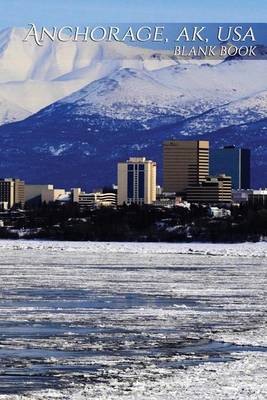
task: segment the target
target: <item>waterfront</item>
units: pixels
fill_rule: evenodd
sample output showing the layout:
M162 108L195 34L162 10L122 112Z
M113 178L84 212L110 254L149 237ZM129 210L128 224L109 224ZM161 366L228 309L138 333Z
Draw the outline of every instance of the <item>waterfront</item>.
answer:
M265 399L267 394L266 381L266 281L267 243L221 244L108 243L86 243L27 241L0 241L0 276L1 280L0 319L0 399L7 399L132 399L226 399Z

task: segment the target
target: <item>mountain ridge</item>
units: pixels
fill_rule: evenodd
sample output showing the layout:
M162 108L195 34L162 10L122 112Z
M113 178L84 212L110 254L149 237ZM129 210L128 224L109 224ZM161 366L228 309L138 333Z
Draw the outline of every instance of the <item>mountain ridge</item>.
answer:
M32 114L34 106L40 109L25 119L0 126L0 149L1 155L0 170L2 176L18 176L32 183L51 183L67 187L79 185L89 189L116 182L116 163L131 156L146 156L158 162L159 182L161 182L162 162L162 141L169 139L208 139L213 147L229 144L251 148L253 159L253 186L267 186L267 155L266 151L267 115L267 60L239 60L218 62L211 65L207 63L174 61L169 55L160 57L155 52L126 46L107 46L71 47L72 57L70 62L66 53L69 65L60 64L61 74L54 67L54 56L62 48L55 44L53 56L42 69L33 72L35 78L39 73L39 80L31 79L14 82L0 82L1 95L11 109L16 95ZM3 65L0 45L0 73ZM29 72L26 65L20 74ZM16 30L13 35L19 41ZM15 108L14 114L22 112ZM70 68L73 61L76 69ZM48 105L42 107L42 100ZM6 112L3 107L2 116ZM9 121L14 121L15 115Z

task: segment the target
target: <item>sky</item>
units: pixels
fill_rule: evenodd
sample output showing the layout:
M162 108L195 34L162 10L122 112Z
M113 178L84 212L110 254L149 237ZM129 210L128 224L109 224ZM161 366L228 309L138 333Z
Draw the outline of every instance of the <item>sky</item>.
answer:
M38 26L60 26L68 24L73 25L87 25L91 23L131 22L244 22L267 22L267 0L0 0L0 28L15 26L20 27L26 27L30 23L34 23Z

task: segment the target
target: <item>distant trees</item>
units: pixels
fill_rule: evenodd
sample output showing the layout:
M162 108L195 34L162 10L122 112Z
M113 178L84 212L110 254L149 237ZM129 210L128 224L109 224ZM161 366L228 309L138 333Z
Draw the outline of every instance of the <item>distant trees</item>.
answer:
M267 236L267 209L251 209L246 205L232 206L231 210L232 216L225 218L212 218L209 214L207 206L192 204L190 209L183 207L166 208L151 206L125 205L116 209L105 207L93 209L87 208L81 208L78 204L68 203L63 205L56 203L45 203L36 208L27 210L23 213L19 213L15 216L11 215L5 224L14 227L9 232L7 228L1 228L0 237L17 237L14 230L24 228L31 229L30 237L64 240L135 241L170 241L174 242L194 240L203 241L224 242L254 240Z

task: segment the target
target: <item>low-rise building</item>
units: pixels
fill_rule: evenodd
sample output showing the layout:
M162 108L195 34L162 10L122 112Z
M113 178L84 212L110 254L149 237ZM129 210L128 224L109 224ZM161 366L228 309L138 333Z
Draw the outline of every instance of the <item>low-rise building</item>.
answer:
M71 190L72 196L72 201L79 204L79 205L87 207L115 207L117 203L117 197L116 193L108 193L96 192L88 193L84 192L79 188L74 188Z
M170 208L175 206L176 204L176 194L175 192L167 193L164 192L156 195L158 196L153 204L154 206Z
M267 208L267 188L264 189L254 190L252 190L250 194L249 192L248 198L248 202L249 206L254 207Z
M66 194L65 190L63 189L55 189L53 185L51 184L42 185L26 184L25 187L25 201L29 204L41 205L44 202L48 203L57 201L60 197L61 196Z
M183 199L180 195L176 195L175 191L170 193L166 192L161 193L163 194L158 195L156 201L152 204L159 207L164 207L168 208L175 207L182 207L190 209L190 203L189 203Z
M196 185L189 186L186 191L187 199L190 203L232 203L232 192L231 177L223 174L215 177L209 176L203 181Z
M245 203L249 202L248 201L249 194L253 192L253 190L249 189L248 190L242 189L238 190L232 190L232 199L233 203L238 204Z
M46 202L46 203L58 201L61 196L65 195L65 189L57 189L53 188L42 192L42 202Z
M101 203L100 204L100 206L116 206L117 204L117 194L115 193L99 193L97 197L97 202Z
M229 209L216 207L210 207L209 210L211 217L218 218L223 218L230 217L231 215L231 211Z
M54 188L52 184L26 184L25 187L25 200L27 203L36 204L40 204L44 201L43 198L42 194L47 191L52 190Z

